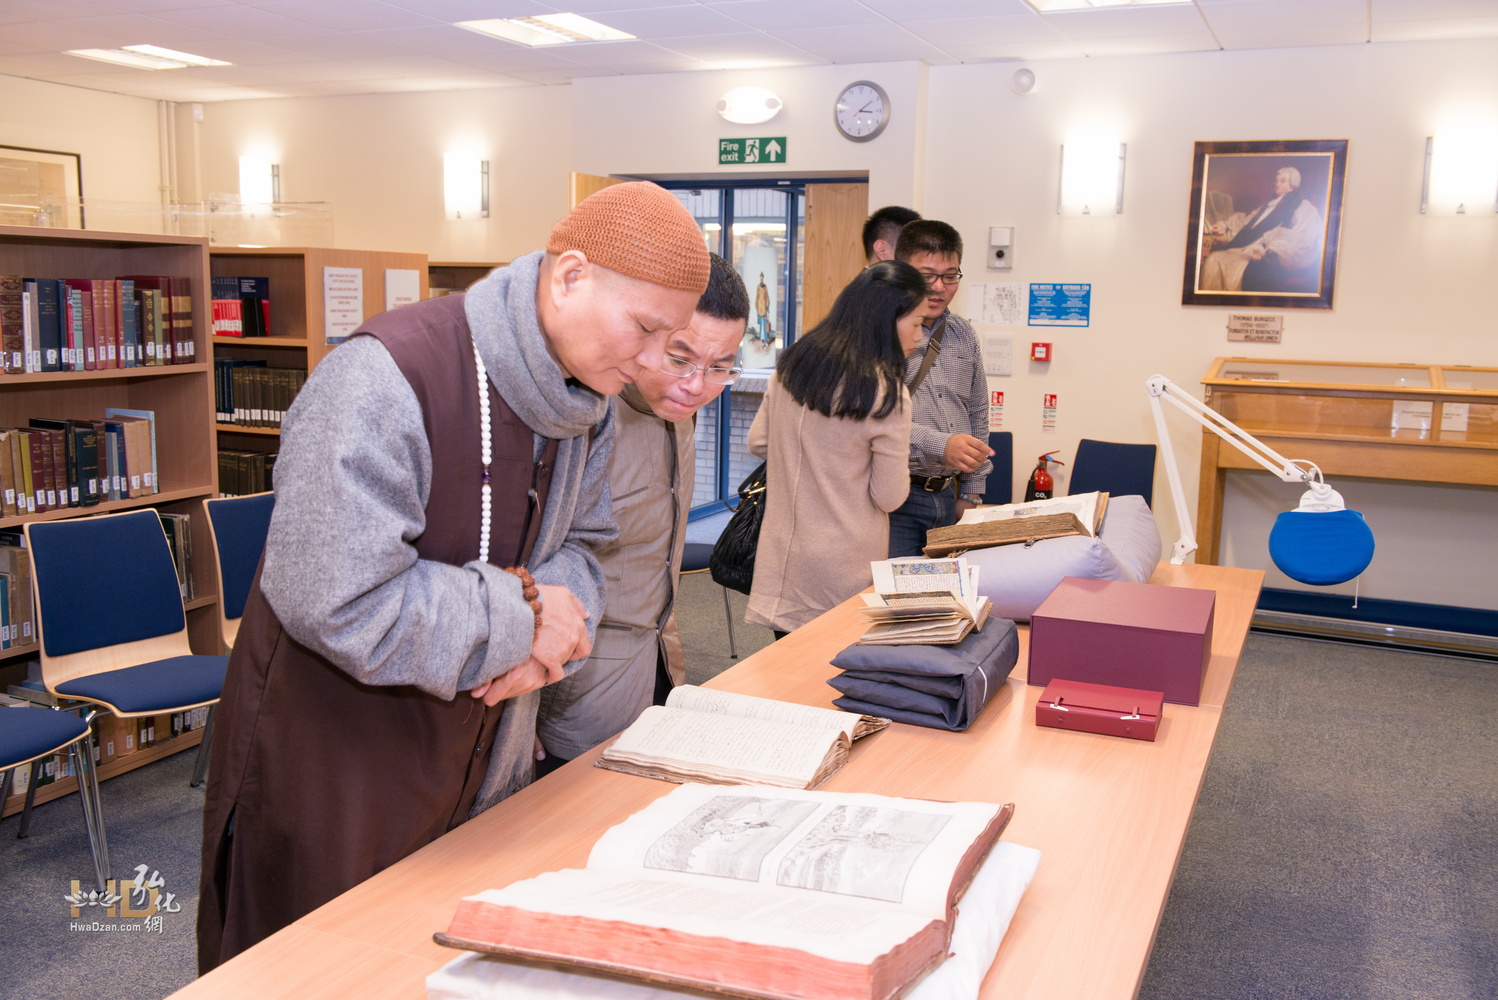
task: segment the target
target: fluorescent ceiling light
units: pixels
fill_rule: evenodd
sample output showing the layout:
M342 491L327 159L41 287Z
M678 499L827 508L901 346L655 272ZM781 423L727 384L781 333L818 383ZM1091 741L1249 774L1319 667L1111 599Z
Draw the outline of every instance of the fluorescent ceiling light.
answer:
M1167 5L1190 3L1192 0L1023 0L1026 4L1039 13L1096 9L1126 6L1144 6Z
M557 13L513 18L455 22L457 27L509 41L530 46L543 46L588 41L628 40L637 37L572 13Z
M232 63L151 45L143 44L111 49L90 49L66 50L67 54L133 68L157 70L185 68L191 66L226 66Z

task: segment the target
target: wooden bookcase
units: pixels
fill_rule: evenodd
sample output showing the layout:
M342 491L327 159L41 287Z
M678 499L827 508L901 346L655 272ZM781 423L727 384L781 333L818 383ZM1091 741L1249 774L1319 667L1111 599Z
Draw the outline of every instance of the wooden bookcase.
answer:
M107 406L155 411L159 493L87 507L64 508L28 516L0 517L0 528L15 529L30 520L49 520L146 507L191 515L195 598L186 606L191 645L198 653L219 653L220 647L210 543L200 501L215 494L217 460L213 426L213 380L208 348L208 246L205 238L0 226L0 273L31 277L110 278L134 274L168 275L190 279L197 361L188 364L89 371L0 375L0 427L24 426L31 417L100 418ZM0 650L0 688L26 678L25 662L38 656L36 643ZM134 754L111 766L110 773L118 773L156 758L150 754ZM198 741L181 736L167 744L162 752L174 752ZM63 794L72 784L64 781L48 797ZM38 798L54 785L39 788Z
M506 266L504 262L492 263L454 262L432 262L428 264L429 286L429 295L445 294L464 290L496 268Z
M413 270L419 274L419 299L428 298L429 280L427 256L419 253L298 247L282 248L213 247L209 253L211 274L265 277L269 279L269 337L212 336L214 355L265 361L270 368L304 368L310 373L334 345L327 344L325 318L324 267L361 268L363 321L385 310L385 269ZM227 450L271 452L279 448L279 429L218 423L219 446Z

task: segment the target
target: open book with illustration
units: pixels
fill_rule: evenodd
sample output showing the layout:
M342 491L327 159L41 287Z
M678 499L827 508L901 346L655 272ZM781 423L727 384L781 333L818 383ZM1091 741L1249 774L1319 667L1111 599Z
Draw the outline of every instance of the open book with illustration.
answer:
M651 706L605 749L595 766L663 780L730 784L750 782L794 788L814 788L843 765L849 757L852 741L889 725L888 719L681 684L671 690L665 706Z
M1013 805L937 802L864 794L796 791L753 786L718 787L689 784L675 790L606 832L591 851L586 868L556 871L462 899L447 932L435 936L444 945L514 958L577 966L638 979L742 996L827 1000L881 1000L892 996L946 958L957 902L1013 814Z
M1096 491L1076 495L1012 504L970 508L956 524L930 530L923 551L931 557L946 556L971 549L1023 542L1027 544L1043 539L1073 535L1096 536L1105 514L1109 493Z
M936 559L921 557L905 557L871 562L874 592L860 595L865 605L858 611L872 623L859 639L859 644L915 644L948 645L958 643L971 631L982 628L991 606L988 598L978 594L978 568L960 558Z

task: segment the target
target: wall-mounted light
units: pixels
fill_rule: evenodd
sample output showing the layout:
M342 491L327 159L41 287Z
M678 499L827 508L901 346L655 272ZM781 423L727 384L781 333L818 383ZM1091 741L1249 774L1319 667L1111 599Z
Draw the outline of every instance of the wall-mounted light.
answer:
M1087 136L1068 138L1061 148L1060 177L1058 192L1057 213L1063 215L1114 215L1123 213L1123 204L1126 145L1114 139Z
M1420 213L1434 215L1493 214L1498 211L1498 127L1453 130L1426 139L1424 169L1421 193Z
M444 190L445 214L448 219L476 219L489 217L489 161L467 153L448 152L444 156Z
M242 205L267 205L281 202L279 165L262 156L241 156L239 160L239 183L240 201Z
M717 112L723 119L736 124L759 124L773 119L783 108L783 102L777 94L767 88L754 86L733 88L721 96L717 104Z

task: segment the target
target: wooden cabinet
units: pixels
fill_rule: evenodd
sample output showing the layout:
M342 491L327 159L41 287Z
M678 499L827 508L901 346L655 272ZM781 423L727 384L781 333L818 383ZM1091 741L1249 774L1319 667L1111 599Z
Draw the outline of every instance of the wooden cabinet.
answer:
M1205 403L1287 458L1314 461L1326 477L1345 476L1428 483L1498 486L1498 369L1455 366L1217 358L1202 381ZM1217 562L1226 472L1230 469L1259 469L1257 464L1214 434L1203 431L1198 516L1201 541L1197 562Z
M482 263L432 262L428 264L429 286L428 298L463 291L496 268L505 266L505 263Z
M427 257L421 253L314 248L262 248L214 247L210 253L211 274L269 278L269 336L261 337L212 336L214 357L264 361L268 367L310 370L337 345L329 343L326 321L325 276L327 268L359 269L362 277L362 322L386 309L386 270L416 271L420 299L427 298L429 285ZM219 447L227 451L272 452L278 450L279 429L218 422Z
M85 507L65 507L31 515L0 517L0 528L17 529L29 520L48 520L145 507L191 515L195 598L186 605L192 649L203 654L220 652L214 578L207 530L200 501L215 494L216 448L213 432L213 380L208 354L208 248L206 238L0 226L0 273L37 278L115 278L126 275L163 275L188 279L191 293L196 362L184 364L62 372L0 375L0 427L24 426L32 417L83 418L102 417L106 408L115 407L154 411L159 493ZM33 643L0 650L0 688L26 678L25 661L37 657L38 647ZM135 754L110 767L110 774L135 766L159 755ZM198 733L189 734L163 745L163 754L196 744ZM61 795L72 787L71 779L39 789L39 799Z

